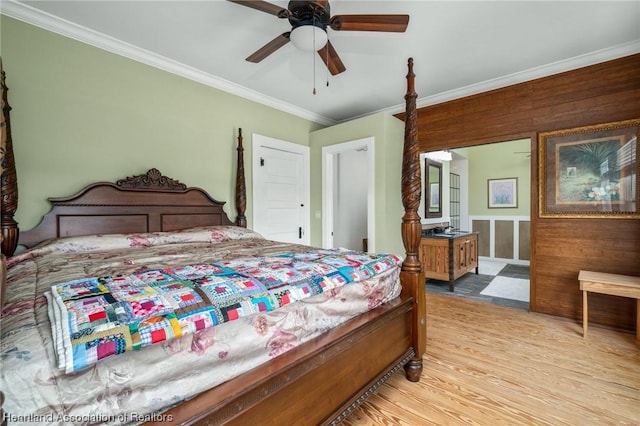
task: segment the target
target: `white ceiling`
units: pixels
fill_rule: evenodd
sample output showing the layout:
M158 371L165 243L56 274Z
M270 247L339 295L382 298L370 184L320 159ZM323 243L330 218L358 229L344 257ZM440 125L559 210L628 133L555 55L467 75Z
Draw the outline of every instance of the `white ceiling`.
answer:
M424 106L640 52L640 1L389 1L331 0L331 15L392 13L409 14L411 18L406 33L349 32L328 30L330 39L348 70L336 76L328 75L320 58L312 53L298 51L290 42L258 64L246 62L245 58L278 35L291 29L288 20L223 0L195 1L26 1L2 0L2 13L59 33L327 125L383 110L395 113L403 110L407 58L414 57L418 106ZM274 0L274 4L287 7L288 1ZM314 80L317 94L313 96Z

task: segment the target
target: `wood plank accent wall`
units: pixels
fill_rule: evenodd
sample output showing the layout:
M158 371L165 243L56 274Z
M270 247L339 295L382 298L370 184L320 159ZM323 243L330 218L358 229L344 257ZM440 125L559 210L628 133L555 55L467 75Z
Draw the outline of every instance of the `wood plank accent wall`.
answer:
M559 219L538 217L538 175L537 136L539 132L640 118L640 53L625 57L435 105L418 109L418 138L422 151L463 147L528 137L532 139L531 174L532 183L531 194L531 277L532 295L530 305L532 311L581 320L581 299L577 277L580 269L640 276L640 219ZM635 301L612 296L594 295L592 303L590 299L590 322L630 330L635 330ZM420 79L420 68L415 68L416 76Z

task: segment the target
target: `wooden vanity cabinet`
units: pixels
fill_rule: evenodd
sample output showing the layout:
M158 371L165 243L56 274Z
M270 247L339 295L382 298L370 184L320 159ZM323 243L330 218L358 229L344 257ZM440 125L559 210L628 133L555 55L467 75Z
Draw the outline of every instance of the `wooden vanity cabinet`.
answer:
M428 236L421 239L419 255L425 277L449 282L449 290L454 292L454 282L461 276L475 269L475 273L478 274L478 260L477 256L478 246L478 233L464 233L451 236Z

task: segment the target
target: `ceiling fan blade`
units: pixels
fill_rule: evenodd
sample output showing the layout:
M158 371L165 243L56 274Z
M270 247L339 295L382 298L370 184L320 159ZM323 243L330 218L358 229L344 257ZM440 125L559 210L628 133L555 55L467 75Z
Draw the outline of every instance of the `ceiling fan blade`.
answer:
M336 51L330 42L327 42L326 46L317 51L319 55L326 65L332 75L336 75L345 71L347 69L342 62Z
M276 16L280 18L288 18L290 15L290 11L287 9L282 7L265 1L259 0L228 0L228 1L252 8L257 10L271 14Z
M405 32L409 21L409 15L335 15L330 20L330 26L333 30L340 31L369 31L392 32Z
M246 61L257 63L261 61L265 58L290 41L290 32L286 32L278 36L248 57L247 56Z

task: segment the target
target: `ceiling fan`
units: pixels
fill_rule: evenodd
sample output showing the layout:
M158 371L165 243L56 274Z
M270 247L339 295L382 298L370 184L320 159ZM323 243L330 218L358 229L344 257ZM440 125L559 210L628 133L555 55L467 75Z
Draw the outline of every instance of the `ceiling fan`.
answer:
M232 2L274 15L281 19L288 19L292 27L290 31L281 34L245 59L250 62L258 63L290 41L299 49L317 52L331 73L335 75L344 72L346 68L328 38L327 33L327 28L337 31L367 31L390 32L402 32L406 31L410 15L392 14L372 14L338 15L331 16L329 0L290 0L286 9L275 4L260 0L249 1L245 0L227 0Z

